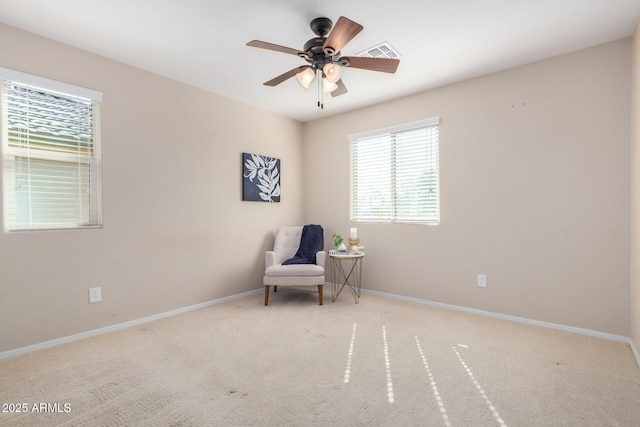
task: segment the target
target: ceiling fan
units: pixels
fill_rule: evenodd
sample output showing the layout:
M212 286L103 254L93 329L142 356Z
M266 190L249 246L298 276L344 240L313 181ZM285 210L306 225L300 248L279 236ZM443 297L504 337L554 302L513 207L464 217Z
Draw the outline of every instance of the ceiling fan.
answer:
M312 20L310 24L311 30L318 36L306 41L303 50L299 50L257 40L253 40L247 43L248 46L294 55L303 59L307 64L292 69L264 83L267 86L275 86L295 76L303 87L308 88L316 77L318 78L318 107L323 108L322 93L331 93L332 97L340 96L348 91L342 80L342 67L389 73L395 73L399 63L398 59L360 57L356 56L341 56L341 49L363 30L363 26L345 17L340 16L334 28L330 18L322 17Z

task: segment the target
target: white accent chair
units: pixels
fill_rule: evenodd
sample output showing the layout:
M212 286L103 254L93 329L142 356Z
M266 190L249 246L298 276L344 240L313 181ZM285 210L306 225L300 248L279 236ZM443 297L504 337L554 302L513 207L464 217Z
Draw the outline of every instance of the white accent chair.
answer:
M270 286L274 286L274 293L277 292L277 286L317 286L319 294L319 305L323 305L323 288L325 280L325 271L326 251L320 251L316 253L316 264L304 264L282 265L284 261L294 256L299 248L302 234L303 226L287 226L285 227L279 227L275 239L273 251L267 251L265 254L265 273L263 281L265 288L265 295L264 306L268 305L269 294Z

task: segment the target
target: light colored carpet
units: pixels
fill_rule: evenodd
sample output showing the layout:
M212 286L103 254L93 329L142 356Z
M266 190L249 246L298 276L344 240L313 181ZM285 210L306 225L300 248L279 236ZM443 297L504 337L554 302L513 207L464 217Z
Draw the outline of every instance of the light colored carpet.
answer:
M317 306L317 294L307 289L282 289L270 297L270 305L264 308L262 293L200 310L6 360L0 362L0 403L27 405L27 413L0 413L0 426L306 426L640 426L640 370L626 344L364 294L358 305L344 292L333 304L327 291L324 306ZM33 412L33 404L48 403L50 412Z

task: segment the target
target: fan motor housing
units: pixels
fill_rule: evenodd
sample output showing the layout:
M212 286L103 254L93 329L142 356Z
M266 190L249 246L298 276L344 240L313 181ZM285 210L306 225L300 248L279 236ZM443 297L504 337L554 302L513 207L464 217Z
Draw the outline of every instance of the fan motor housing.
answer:
M304 46L304 51L308 53L312 56L318 54L324 54L323 50L322 48L326 39L325 37L316 37L318 38L313 38L307 41Z
M323 50L323 46L326 40L326 37L317 37L311 39L306 42L304 46L304 51L310 56L307 60L314 68L318 69L322 69L325 64L333 62L333 56L339 57L339 52L337 52L333 55L329 55Z

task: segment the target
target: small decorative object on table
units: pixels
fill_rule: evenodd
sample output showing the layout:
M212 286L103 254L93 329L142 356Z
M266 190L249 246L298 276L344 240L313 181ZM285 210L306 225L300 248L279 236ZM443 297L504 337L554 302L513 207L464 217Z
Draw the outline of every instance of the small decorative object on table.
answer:
M365 247L364 246L352 245L354 246L350 246L349 252L348 250L349 255L364 255L364 251Z
M339 251L346 251L347 249L343 241L344 241L343 237L339 234L337 233L333 233L332 238L334 243L334 247Z
M364 253L364 246L360 246L360 238L357 237L357 228L350 228L350 236L348 240L349 244L348 249L349 253L353 255L359 255Z
M348 248L350 250L355 246L359 246L360 242L360 238L351 238L351 236L348 240L349 245Z

